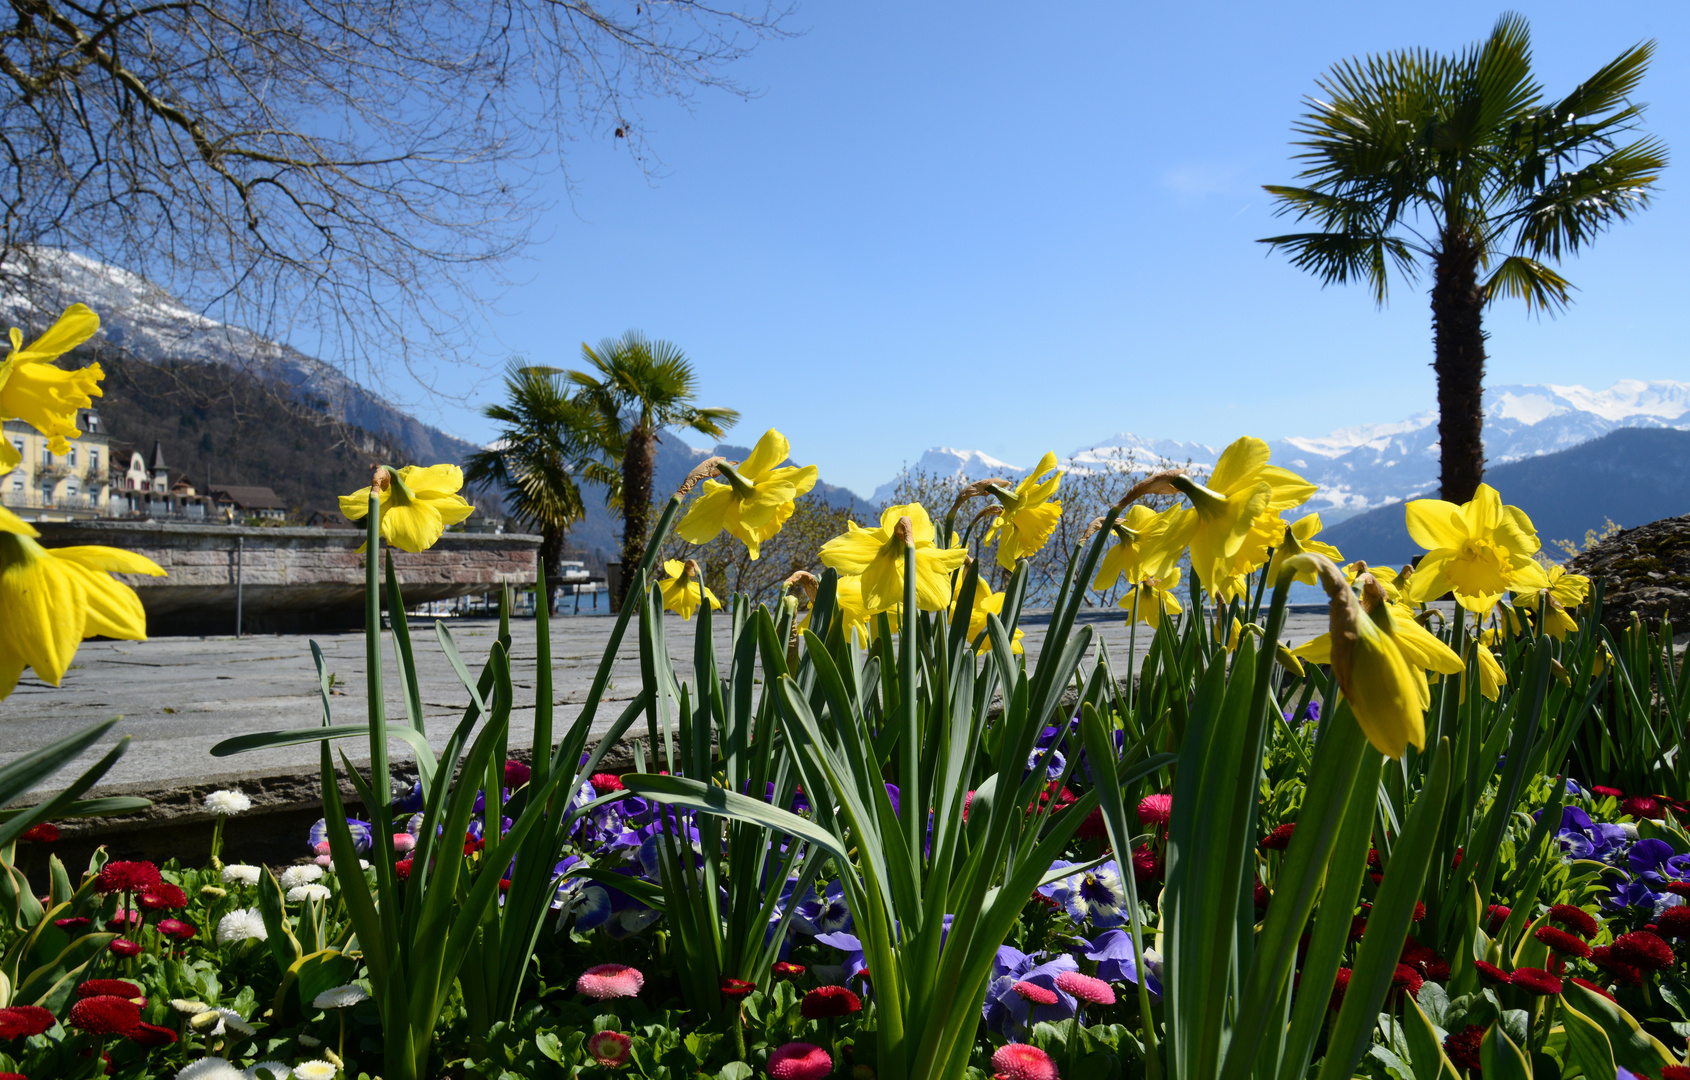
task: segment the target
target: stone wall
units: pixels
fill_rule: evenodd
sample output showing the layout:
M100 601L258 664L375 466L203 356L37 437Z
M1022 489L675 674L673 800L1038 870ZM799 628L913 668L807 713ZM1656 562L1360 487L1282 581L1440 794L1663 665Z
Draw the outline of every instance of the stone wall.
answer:
M117 575L135 588L148 614L149 633L233 633L238 591L243 632L306 632L362 626L363 618L364 557L356 550L363 541L362 531L313 528L270 528L142 522L38 523L44 547L96 544L121 548L146 556L164 568L168 576ZM393 550L395 569L406 606L495 591L504 585L532 585L536 579L536 554L540 537L522 534L447 533L431 550L415 554Z

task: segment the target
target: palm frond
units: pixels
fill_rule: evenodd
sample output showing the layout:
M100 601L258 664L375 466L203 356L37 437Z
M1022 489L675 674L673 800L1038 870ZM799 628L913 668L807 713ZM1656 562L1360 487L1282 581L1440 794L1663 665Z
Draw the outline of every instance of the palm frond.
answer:
M1288 252L1294 266L1312 273L1326 284L1342 284L1357 280L1367 282L1378 305L1384 305L1388 291L1388 269L1392 265L1405 276L1412 279L1416 272L1413 249L1401 238L1376 234L1325 233L1290 234L1257 241Z
M1571 284L1548 266L1522 255L1515 255L1504 258L1484 284L1487 304L1502 298L1516 298L1525 300L1528 312L1559 311L1570 305Z
M1550 112L1555 116L1567 119L1596 115L1620 108L1640 84L1655 50L1655 42L1651 40L1634 46L1600 69L1571 93L1550 106Z
M1646 138L1607 154L1579 169L1560 174L1506 217L1509 224L1517 223L1516 249L1533 257L1557 259L1576 252L1606 228L1647 207L1659 175L1667 162L1666 147L1656 139Z

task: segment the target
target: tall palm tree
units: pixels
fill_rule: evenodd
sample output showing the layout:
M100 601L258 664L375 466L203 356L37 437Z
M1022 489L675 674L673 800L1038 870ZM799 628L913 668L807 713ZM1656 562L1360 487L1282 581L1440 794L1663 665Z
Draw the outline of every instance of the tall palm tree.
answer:
M1578 251L1602 230L1644 208L1667 155L1663 144L1649 136L1619 145L1620 136L1637 128L1644 106L1628 99L1644 75L1655 45L1650 41L1630 48L1560 100L1546 101L1532 73L1529 30L1524 18L1510 14L1499 19L1488 39L1453 57L1415 50L1340 62L1318 84L1323 95L1295 125L1303 186L1266 186L1283 214L1311 220L1321 231L1271 237L1260 241L1290 253L1293 262L1328 284L1362 280L1383 305L1390 266L1411 280L1423 262L1430 268L1443 498L1460 503L1470 498L1484 475L1482 385L1486 355L1482 315L1486 306L1503 297L1524 299L1528 311L1558 310L1569 304L1571 284L1547 264Z
M556 614L556 590L562 578L561 564L568 529L586 514L578 482L580 478L601 483L617 479L597 460L597 413L574 398L562 369L530 365L516 358L509 363L505 377L506 401L485 406L482 414L504 426L496 441L465 459L465 480L476 486L495 486L503 491L515 516L541 534L540 560L546 571L548 612Z
M596 348L583 343L582 356L592 367L591 371L570 370L566 375L577 387L576 400L594 410L599 451L604 465L620 460L620 483L613 489L623 513L623 580L612 603L619 604L633 569L643 557L648 537L657 445L663 428L686 428L719 439L740 417L733 409L694 406L696 372L679 347L669 342L648 339L637 330L629 330L620 338L604 338Z

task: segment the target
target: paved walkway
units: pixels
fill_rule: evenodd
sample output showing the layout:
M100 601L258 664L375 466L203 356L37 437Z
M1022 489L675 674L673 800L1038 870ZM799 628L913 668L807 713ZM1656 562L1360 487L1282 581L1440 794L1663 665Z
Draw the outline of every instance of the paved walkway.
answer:
M58 689L26 676L12 696L0 704L0 719L6 733L0 764L114 714L124 717L113 733L133 736L132 746L100 786L156 791L243 777L315 774L318 758L315 744L212 758L209 747L236 734L316 726L321 720L316 676L306 635L266 635L241 638L158 638L145 642L85 642ZM560 735L578 715L613 625L611 617L582 615L553 621L555 729ZM468 696L445 661L430 624L413 625L424 709L431 743L438 748L462 714ZM364 719L364 639L360 633L316 637L329 671L345 691L332 699L335 721L356 724ZM532 731L535 677L533 620L512 622L516 699L509 744L528 747ZM632 627L620 648L596 727L607 726L639 689L637 627ZM454 640L472 674L478 674L497 629L496 620L448 619ZM1124 673L1129 633L1118 611L1104 610L1081 613L1107 643L1118 672ZM679 665L691 657L694 625L668 620L670 650ZM1325 614L1293 613L1286 637L1296 643L1325 630ZM1046 632L1046 615L1030 612L1023 620L1029 657L1035 659ZM391 717L404 715L389 650L385 683ZM340 743L354 760L367 760L367 742L355 738ZM718 656L726 652L726 620L717 619ZM43 789L58 787L76 775L68 769ZM395 742L395 758L405 750Z

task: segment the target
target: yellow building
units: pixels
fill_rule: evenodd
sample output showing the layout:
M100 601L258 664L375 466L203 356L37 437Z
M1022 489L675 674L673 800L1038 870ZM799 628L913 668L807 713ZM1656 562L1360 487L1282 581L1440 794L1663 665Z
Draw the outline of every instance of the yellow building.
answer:
M106 516L110 493L110 446L96 413L82 409L77 420L83 436L70 442L68 454L53 454L48 447L48 437L21 420L5 420L2 434L22 458L18 467L0 478L0 503L28 521L64 521Z

